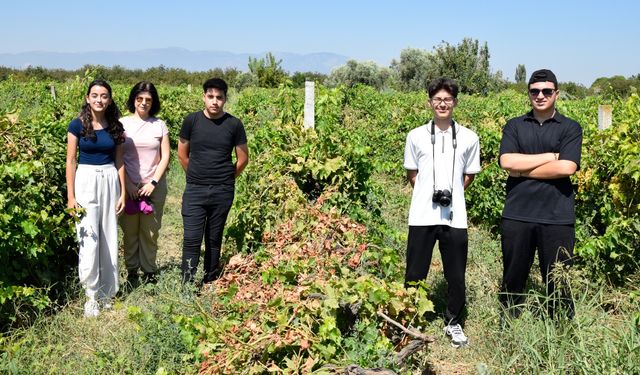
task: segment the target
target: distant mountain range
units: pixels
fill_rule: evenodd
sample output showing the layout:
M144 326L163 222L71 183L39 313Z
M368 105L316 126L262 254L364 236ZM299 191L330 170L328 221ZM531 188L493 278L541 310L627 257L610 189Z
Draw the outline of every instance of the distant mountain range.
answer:
M7 53L0 53L0 66L22 69L29 66L36 67L68 69L77 69L87 64L111 67L117 65L132 69L145 69L161 65L172 68L180 68L190 71L204 71L216 68L236 68L243 71L248 71L248 57L263 58L267 53L234 53L222 51L193 51L181 48L171 48L151 49L135 51L118 51L62 52L32 51L13 54ZM282 60L281 67L288 72L315 72L327 74L333 69L346 63L348 57L332 53L321 53L301 54L281 52L272 52L275 57Z

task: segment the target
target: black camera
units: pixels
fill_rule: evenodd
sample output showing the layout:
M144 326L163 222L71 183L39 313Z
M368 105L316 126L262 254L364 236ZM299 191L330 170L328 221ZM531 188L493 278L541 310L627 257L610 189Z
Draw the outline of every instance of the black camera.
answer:
M432 201L439 204L444 207L448 207L451 204L452 200L452 196L450 191L446 189L444 190L438 190L434 191L432 199Z

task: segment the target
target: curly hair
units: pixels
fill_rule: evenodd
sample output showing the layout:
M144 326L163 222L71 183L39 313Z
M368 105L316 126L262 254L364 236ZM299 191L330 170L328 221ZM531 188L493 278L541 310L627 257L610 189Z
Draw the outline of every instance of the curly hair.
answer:
M457 83L453 80L446 77L438 78L433 80L429 83L427 91L430 99L437 93L441 90L444 90L456 99L459 91Z
M123 143L125 139L124 134L124 129L122 124L119 120L121 113L116 104L112 99L111 102L105 109L105 115L108 125L107 129L106 129L117 145ZM97 138L92 124L93 118L90 107L85 98L85 102L82 107L79 117L82 123L83 130L82 128L81 136L94 140ZM89 95L93 86L98 86L106 88L109 94L109 97L112 98L112 90L109 84L105 80L97 79L90 83L86 95Z

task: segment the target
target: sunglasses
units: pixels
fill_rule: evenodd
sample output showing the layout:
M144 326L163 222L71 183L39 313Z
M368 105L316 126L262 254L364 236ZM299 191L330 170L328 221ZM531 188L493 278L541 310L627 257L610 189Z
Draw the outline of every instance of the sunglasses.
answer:
M153 100L152 98L140 97L136 97L136 99L135 99L137 103L141 103L146 100L147 103L151 103Z
M546 97L549 97L553 95L553 94L556 90L555 89L547 88L542 89L532 88L533 89L529 89L529 93L532 97L536 97L539 96L540 92Z

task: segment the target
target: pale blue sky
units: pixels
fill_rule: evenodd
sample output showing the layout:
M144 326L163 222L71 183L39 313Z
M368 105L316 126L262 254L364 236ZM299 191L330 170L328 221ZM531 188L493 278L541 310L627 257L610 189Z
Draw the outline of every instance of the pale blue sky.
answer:
M443 40L455 45L467 36L489 44L492 71L501 70L506 78L513 80L517 64L525 64L528 73L543 67L553 69L560 81L574 81L589 86L597 77L619 75L628 76L640 73L640 2L617 0L561 0L519 1L495 0L425 1L397 0L393 1L333 0L312 1L204 0L165 1L159 0L65 1L6 0L0 3L0 53L14 53L39 50L56 52L123 51L168 47L180 47L192 50L213 50L239 53L280 52L306 53L329 52L341 54L360 61L371 60L386 66L407 47L431 50Z

